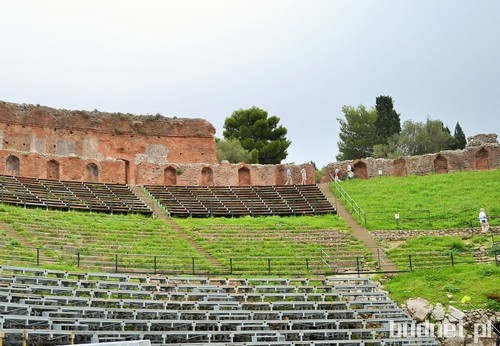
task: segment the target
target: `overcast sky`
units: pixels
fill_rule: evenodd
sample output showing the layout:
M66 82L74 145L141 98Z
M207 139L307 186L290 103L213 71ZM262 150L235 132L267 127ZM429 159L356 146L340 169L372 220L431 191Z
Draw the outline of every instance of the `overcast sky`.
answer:
M281 119L280 124L288 129L287 138L292 142L285 162L305 163L313 160L319 168L336 160L339 128L337 118L343 117L342 105L374 107L376 96L390 95L402 120L426 121L428 117L442 120L453 131L458 120L467 137L480 133L500 133L500 1L494 0L365 0L243 0L110 0L0 1L0 101L39 104L55 108L146 114L206 119L216 127L216 137L222 138L224 120L236 110L256 106Z

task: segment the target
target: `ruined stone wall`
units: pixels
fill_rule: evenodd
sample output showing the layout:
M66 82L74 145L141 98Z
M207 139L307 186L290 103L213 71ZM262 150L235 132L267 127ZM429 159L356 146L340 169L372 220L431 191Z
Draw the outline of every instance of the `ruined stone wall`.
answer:
M277 185L286 183L285 165L238 165L225 163L219 164L216 157L215 130L210 123L202 119L179 119L160 116L137 116L129 114L61 110L48 107L0 102L0 174L63 180L88 181L133 184L204 185ZM301 181L300 168L306 167L308 184L315 183L314 165L308 164L300 166L292 165L293 181L298 185Z
M99 180L108 182L117 181L133 184L138 180L148 179L149 172L136 170L140 165L151 164L160 167L172 163L186 163L205 162L209 164L216 164L215 128L204 119L179 119L160 116L140 116L94 112L58 110L47 107L0 102L0 147L2 162L5 166L9 153L19 159L19 175L46 178L53 178L47 172L46 166L49 161L56 162L59 166L58 178L64 180L82 180L86 173L86 165L93 162L98 168ZM7 170L0 165L3 174L8 174Z
M481 170L496 169L500 168L500 146L496 140L497 134L490 134L488 135L480 135L468 138L469 144L464 150L450 150L437 153L418 156L401 157L396 159L367 158L356 160L343 161L330 164L325 167L323 181L329 181L334 174L336 168L344 172L348 164L352 165L355 169L355 178L365 179L382 176L395 176L418 175L437 173L444 173L468 170Z
M181 164L180 163L163 167L147 164L138 166L139 177L137 184L193 186L239 186L262 185L284 185L286 182L286 166L280 165L236 164L223 163L210 165L202 163ZM303 166L307 173L307 184L315 184L315 178L314 172L316 168L311 164L305 164L303 165L291 165L292 177L294 184L301 184L301 178L300 171ZM142 172L150 172L150 174L142 174Z

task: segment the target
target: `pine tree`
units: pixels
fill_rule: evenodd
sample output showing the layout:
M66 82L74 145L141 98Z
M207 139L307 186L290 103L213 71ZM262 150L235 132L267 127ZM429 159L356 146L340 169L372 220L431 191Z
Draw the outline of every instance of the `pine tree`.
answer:
M376 102L377 118L375 123L377 140L377 144L387 144L389 139L394 135L401 132L401 128L400 115L394 110L393 105L393 99L389 96L380 96L376 98Z
M465 135L459 123L457 121L454 132L455 148L458 149L463 149L465 148L467 143Z

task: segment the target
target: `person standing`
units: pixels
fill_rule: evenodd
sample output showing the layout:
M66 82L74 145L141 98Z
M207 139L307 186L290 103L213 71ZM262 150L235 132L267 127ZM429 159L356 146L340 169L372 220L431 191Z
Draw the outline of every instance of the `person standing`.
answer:
M480 222L481 225L481 229L483 233L488 231L489 227L488 218L485 212L485 208L481 208L479 213L478 218Z
M348 179L353 179L354 177L354 171L351 165L349 164L347 164L347 173Z
M287 167L286 172L287 181L285 185L293 185L292 174L290 167Z
M341 181L340 178L340 172L339 168L335 168L335 172L334 179L335 182L339 182Z
M306 184L307 178L306 169L304 167L300 170L301 176L301 184L304 185Z

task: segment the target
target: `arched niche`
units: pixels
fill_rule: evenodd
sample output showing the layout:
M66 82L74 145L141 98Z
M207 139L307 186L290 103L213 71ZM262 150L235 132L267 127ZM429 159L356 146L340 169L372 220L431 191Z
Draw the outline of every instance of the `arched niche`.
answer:
M88 163L86 167L86 173L85 180L91 182L99 182L99 170L98 166L94 163Z
M177 177L176 170L174 167L170 166L164 169L164 185L170 186L174 186L177 185Z
M251 184L251 177L250 170L248 167L244 166L238 169L238 182L239 186L250 186Z
M20 175L20 161L18 157L14 155L11 155L7 158L6 163L6 174L16 176Z
M203 186L210 186L214 184L213 181L213 170L209 167L203 167L201 173L200 185Z
M488 170L489 168L489 155L488 151L484 148L480 148L476 153L475 156L475 168L478 170Z
M362 179L367 179L368 177L367 168L366 163L365 163L362 161L358 161L353 165L354 169L354 174L355 178Z
M403 157L396 159L393 162L393 175L396 176L405 176L406 174L406 161Z
M440 154L438 154L436 158L434 160L434 169L435 173L448 173L448 163L446 158Z
M60 165L58 161L54 160L51 160L47 162L47 178L50 179L59 180L60 178Z

